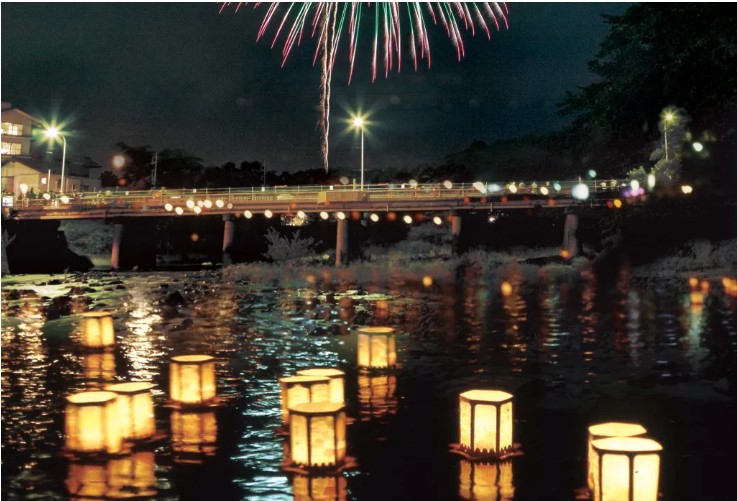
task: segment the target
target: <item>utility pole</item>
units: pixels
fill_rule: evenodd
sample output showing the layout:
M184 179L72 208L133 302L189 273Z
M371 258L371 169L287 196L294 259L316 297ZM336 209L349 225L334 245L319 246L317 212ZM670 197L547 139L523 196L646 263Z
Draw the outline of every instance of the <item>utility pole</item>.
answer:
M153 166L153 172L151 178L152 184L152 188L156 188L157 178L157 174L158 156L158 152L155 152L152 160Z

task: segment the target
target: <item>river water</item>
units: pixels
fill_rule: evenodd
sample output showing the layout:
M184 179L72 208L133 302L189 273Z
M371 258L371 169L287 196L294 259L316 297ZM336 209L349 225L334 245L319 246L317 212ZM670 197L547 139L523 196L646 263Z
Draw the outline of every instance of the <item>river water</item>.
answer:
M8 277L3 280L2 331L2 499L64 499L88 482L105 492L107 480L117 471L125 481L161 499L289 499L310 484L306 478L281 472L285 439L273 430L281 423L278 378L308 367L335 367L345 371L348 424L348 453L358 464L338 476L312 480L313 490L327 493L325 499L456 499L467 495L473 474L476 494L490 493L492 499L540 500L573 499L575 490L586 485L586 427L604 420L640 421L664 448L660 487L665 500L735 499L732 456L737 445L737 399L733 382L737 349L737 298L727 295L715 276L701 306L690 294L687 280L638 281L624 268L615 279L604 281L589 270L564 272L532 267L507 266L488 273L469 268L422 281L395 269L353 275L351 271L298 272L286 269L282 278L234 281L214 272ZM157 426L167 437L151 448L113 463L81 465L62 457L65 397L73 392L100 388L111 381L153 381ZM168 397L168 358L174 354L205 353L216 357L218 394L224 399L207 426L215 439L214 454L186 462L173 450L172 411L163 406ZM501 466L474 466L447 452L449 444L458 440L458 394L471 388L500 388L515 394L515 438L525 454ZM356 368L358 325L388 325L396 328L397 369L365 375ZM80 313L89 309L111 311L116 326L116 349L107 355L79 351Z

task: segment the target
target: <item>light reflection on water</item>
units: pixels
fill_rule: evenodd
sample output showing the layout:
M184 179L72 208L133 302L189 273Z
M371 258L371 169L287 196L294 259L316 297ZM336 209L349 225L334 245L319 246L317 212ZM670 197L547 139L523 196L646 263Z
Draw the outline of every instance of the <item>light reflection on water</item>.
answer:
M236 486L226 497L289 499L296 481L298 493L313 484L280 472L285 442L273 432L281 422L278 378L303 368L336 367L346 372L347 410L357 421L348 428L349 453L358 458L359 468L329 485L370 500L377 491L373 483L406 475L410 485L425 474L405 463L429 461L441 472L434 477L442 497L468 491L469 469L444 457L431 461L433 442L419 445L430 408L454 406L458 391L477 379L484 382L534 377L566 399L585 394L606 395L611 382L645 381L648 386L722 376L725 353L737 351L737 300L712 289L702 305L695 305L681 284L636 285L625 270L613 286L602 286L595 274L587 269L579 277L533 274L514 266L497 273L482 275L470 269L459 271L458 280L435 281L431 287L406 283L393 274L375 273L362 285L345 270L335 282L330 275L314 276L306 283L226 284L209 275L133 275L122 278L125 291L94 296L115 318L117 347L113 353L80 352L73 343L76 315L47 321L42 299L31 296L3 303L2 359L3 491L20 496L29 488L55 497L64 492L67 464L56 456L62 441L64 397L72 392L99 388L115 380L151 380L156 385L157 427L171 434L170 411L161 408L168 395L168 358L174 354L203 353L215 355L219 394L226 404L216 414L218 440L214 460L222 475L205 481L203 489ZM397 329L398 369L371 373L356 370L356 325L389 325ZM175 497L189 486L185 478L197 470L183 470L169 441L156 448L156 489L161 497ZM449 421L437 425L435 442L453 441L456 425ZM110 290L111 277L90 278L99 290ZM167 292L178 290L182 301L166 301ZM524 490L508 485L503 489L524 498ZM452 416L453 409L434 415ZM515 472L514 478L534 478Z

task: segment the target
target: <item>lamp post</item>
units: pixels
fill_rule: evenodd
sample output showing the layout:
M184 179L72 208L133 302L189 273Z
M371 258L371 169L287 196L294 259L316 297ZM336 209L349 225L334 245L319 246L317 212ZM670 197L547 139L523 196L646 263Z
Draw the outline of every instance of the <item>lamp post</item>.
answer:
M666 112L663 118L664 122L664 136L665 158L666 162L669 161L668 148L668 142L667 138L668 126L675 120L675 116L673 112Z
M58 137L61 137L63 144L63 149L62 164L60 184L60 192L63 194L65 190L64 183L65 179L65 165L66 149L67 145L66 140L64 135L62 135L56 127L52 127L47 129L44 133L47 138L54 139Z
M361 134L361 171L360 186L360 190L363 191L364 187L364 126L365 122L362 117L354 117L352 122L354 127L360 128Z

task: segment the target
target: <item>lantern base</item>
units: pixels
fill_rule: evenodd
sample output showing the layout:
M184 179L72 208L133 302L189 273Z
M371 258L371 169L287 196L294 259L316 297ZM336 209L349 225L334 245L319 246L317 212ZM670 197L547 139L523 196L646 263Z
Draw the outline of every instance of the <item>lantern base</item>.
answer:
M281 470L285 472L294 473L305 475L313 474L317 473L322 474L338 474L348 469L356 468L358 464L355 458L347 455L340 464L326 467L305 467L296 465L288 459L284 460L281 465Z
M503 461L510 458L524 455L520 444L516 443L512 444L512 446L499 452L479 453L463 449L461 445L456 443L450 444L450 452L461 456L470 461Z
M100 461L105 461L112 458L117 458L124 457L130 454L132 450L132 445L124 440L120 451L113 453L99 451L91 452L77 451L65 447L59 452L60 456L73 461L93 462Z
M222 404L222 399L218 397L215 397L205 402L199 403L187 403L179 402L171 400L166 401L163 406L167 408L182 410L191 410L210 409L220 407Z
M139 450L146 450L154 447L167 438L167 434L162 431L156 430L151 436L141 439L126 439L126 442L130 443L134 449Z

